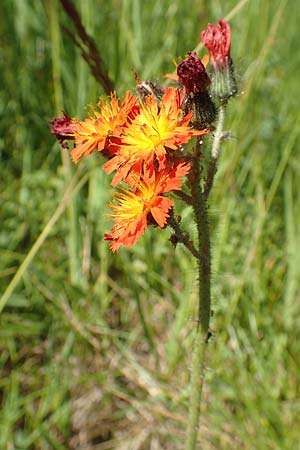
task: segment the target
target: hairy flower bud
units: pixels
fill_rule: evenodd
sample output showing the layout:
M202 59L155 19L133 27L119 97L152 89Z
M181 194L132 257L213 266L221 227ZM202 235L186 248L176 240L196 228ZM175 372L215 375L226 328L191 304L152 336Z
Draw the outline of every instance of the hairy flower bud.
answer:
M62 148L68 148L68 144L67 144L66 140L74 140L74 136L73 131L74 122L64 111L63 113L64 117L57 117L53 118L50 120L51 128L51 134L55 135L60 144Z
M219 25L215 24L209 24L206 30L201 33L201 38L203 43L210 53L210 61L212 68L212 79L211 94L222 103L226 102L230 97L236 94L237 90L232 60L230 55L231 37L231 32L229 24L224 19L219 20Z
M187 58L177 65L177 74L186 91L187 95L185 104L186 104L185 111L193 111L193 127L200 130L209 126L214 121L216 113L215 107L208 93L208 88L210 84L210 79L200 58L195 53L189 52Z
M199 93L206 92L211 81L209 77L203 64L198 56L194 52L189 52L187 58L178 64L177 69L177 73L180 80L189 94L191 92L195 94Z
M194 95L192 99L193 121L193 126L197 129L201 129L209 127L214 121L216 117L216 109L215 105L210 96L208 92L200 93Z
M208 88L211 82L204 65L196 53L189 52L188 57L177 66L177 74L187 93L186 106L186 110L193 110L193 126L197 129L202 129L209 126L214 121L216 113L214 105L208 93Z
M202 31L201 36L202 41L210 54L210 59L212 64L214 68L225 67L227 66L230 59L231 33L229 25L224 19L219 20L219 25L213 24L209 24L206 30Z

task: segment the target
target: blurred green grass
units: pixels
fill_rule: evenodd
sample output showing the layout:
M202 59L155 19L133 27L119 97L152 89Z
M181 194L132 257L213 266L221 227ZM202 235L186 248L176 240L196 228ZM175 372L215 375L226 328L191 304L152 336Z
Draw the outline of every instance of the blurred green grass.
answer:
M132 67L144 78L158 79L161 75L174 69L174 61L197 45L201 26L225 16L237 5L241 6L232 17L232 52L238 75L241 95L230 104L225 125L236 137L224 144L222 158L211 201L211 222L213 237L213 336L211 340L201 426L203 449L300 450L298 426L300 422L300 288L300 203L297 184L300 177L299 136L300 129L298 72L300 65L298 29L300 14L297 1L267 0L232 1L171 0L142 2L135 0L81 0L76 3L88 31L95 39L120 95L134 87ZM195 267L183 248L171 249L168 231L149 230L133 249L124 249L112 256L102 238L109 225L105 215L111 191L97 159L93 157L81 163L82 188L74 196L22 276L0 317L0 449L42 449L181 449L183 440L196 294ZM79 53L62 32L59 23L73 27L58 2L3 0L0 18L0 140L1 174L0 285L3 293L58 206L75 170L50 136L48 121L62 109L75 116L83 115L85 105L96 100L101 93ZM187 208L181 211L184 226L193 234L191 211Z

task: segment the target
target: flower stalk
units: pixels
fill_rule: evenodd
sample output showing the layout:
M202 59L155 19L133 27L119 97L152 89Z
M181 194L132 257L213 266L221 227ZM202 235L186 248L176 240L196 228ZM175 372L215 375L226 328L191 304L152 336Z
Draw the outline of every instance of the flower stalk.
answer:
M204 198L207 200L208 197L213 185L214 177L217 171L217 165L219 157L220 151L221 141L222 143L223 130L225 114L225 108L223 105L219 108L217 124L214 136L211 152L211 157L208 168L207 172L207 176L204 191Z
M211 263L210 240L210 232L207 206L205 197L200 184L201 172L199 161L201 153L201 144L199 140L196 146L192 169L191 190L194 201L193 206L196 221L198 238L198 250L201 257L198 258L199 282L198 315L196 325L192 363L190 387L189 417L186 438L185 450L194 450L196 447L200 414L200 409L205 367L206 351L208 343L211 301Z

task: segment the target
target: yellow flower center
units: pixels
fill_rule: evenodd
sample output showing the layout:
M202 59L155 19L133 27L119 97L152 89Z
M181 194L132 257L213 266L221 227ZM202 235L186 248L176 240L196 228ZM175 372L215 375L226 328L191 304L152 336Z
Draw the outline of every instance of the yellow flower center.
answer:
M110 204L113 211L112 217L114 217L116 221L132 221L139 217L144 213L149 212L152 206L153 202L156 198L155 187L152 183L147 185L141 181L138 186L138 194L128 191L123 193L118 191L115 195L116 204Z
M131 157L136 154L139 158L144 155L146 156L150 153L155 151L157 154L166 152L163 146L165 141L172 138L174 129L178 126L177 118L169 118L164 105L162 105L160 112L156 103L155 104L150 97L148 103L144 106L141 107L141 112L132 123L130 127L126 130L125 135L122 140L124 146L122 146L122 154Z

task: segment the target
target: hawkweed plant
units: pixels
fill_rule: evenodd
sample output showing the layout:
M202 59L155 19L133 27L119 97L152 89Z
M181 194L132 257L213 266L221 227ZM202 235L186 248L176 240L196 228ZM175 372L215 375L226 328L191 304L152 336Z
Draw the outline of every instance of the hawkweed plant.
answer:
M191 369L190 386L189 417L187 423L185 450L196 449L206 355L210 334L211 300L211 251L208 203L217 168L221 144L227 134L223 129L225 111L229 100L237 93L233 64L230 54L231 35L229 23L221 19L218 25L210 24L201 34L201 40L209 53L200 58L195 52L191 52L177 66L176 74L166 75L168 87L148 81L144 82L135 74L136 87L134 93L128 91L121 102L114 91L107 97L101 98L95 107L91 107L88 116L83 120L69 117L65 112L63 117L51 119L51 131L57 138L63 148L68 149L68 141L75 141L70 153L74 164L95 152L101 153L105 161L103 168L108 175L113 174L112 186L115 190L113 199L109 206L111 211L112 228L104 237L113 253L118 252L121 246L134 246L149 226L164 229L169 227L173 230L170 240L173 245L182 244L198 262L199 298ZM175 209L174 194L184 203L192 207L197 231L197 239L195 243L180 222L180 218Z

